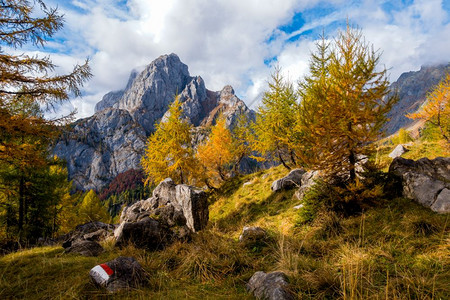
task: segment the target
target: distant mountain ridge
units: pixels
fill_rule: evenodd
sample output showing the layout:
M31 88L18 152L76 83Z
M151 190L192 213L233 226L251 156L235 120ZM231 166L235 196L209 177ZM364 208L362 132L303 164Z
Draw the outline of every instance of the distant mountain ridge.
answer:
M233 127L239 115L246 114L252 118L255 114L235 94L232 86L225 86L222 91L215 92L206 89L203 79L199 76L191 77L185 64L181 62L176 54L161 56L148 65L142 72L133 71L124 90L107 93L96 106L96 113L91 117L76 121L72 126L74 130L63 135L54 147L54 154L67 161L69 179L73 180L77 189L85 190L90 189L99 189L110 182L117 175L131 169L140 168L140 160L143 155L147 138L154 130L155 122L163 118L178 92L185 116L188 121L195 126L211 125L220 113L224 116L228 127ZM198 141L203 137L193 137Z
M439 64L441 65L428 66L424 66L418 71L412 71L401 74L397 81L390 85L391 94L396 92L399 96L399 100L393 107L387 116L390 120L386 123L385 130L387 135L393 134L401 128L405 128L410 126L416 122L408 118L404 115L411 113L416 112L426 100L427 93L431 91L434 86L439 83L446 73L450 71L450 64Z

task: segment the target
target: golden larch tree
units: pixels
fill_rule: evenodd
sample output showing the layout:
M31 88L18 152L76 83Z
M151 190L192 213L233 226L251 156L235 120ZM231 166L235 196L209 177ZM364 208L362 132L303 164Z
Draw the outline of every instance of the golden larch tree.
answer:
M234 145L235 145L232 134L226 126L226 121L224 117L219 117L216 124L211 128L211 132L207 141L199 146L198 147L196 156L205 170L205 182L209 187L211 182L217 185L228 178L233 162L236 162L236 158L234 150Z
M407 115L407 117L414 119L421 119L426 121L439 128L440 131L443 138L450 144L450 77L450 73L447 73L445 77L440 81L427 96L427 100L423 106L418 112Z
M335 175L348 175L351 182L356 179L356 167L361 156L369 154L374 142L380 138L382 127L386 121L386 114L391 108L396 99L395 96L388 96L389 83L386 74L386 69L377 67L381 55L373 50L372 46L364 40L360 30L353 29L348 26L346 30L339 33L329 46L326 41L319 42L317 54L312 56L311 73L303 82L304 93L300 92L302 104L300 116L305 115L309 117L308 121L299 129L307 136L313 136L314 144L308 149L313 153L308 157L313 159L313 167Z
M196 177L198 172L197 164L192 146L191 125L184 119L180 100L178 96L170 106L166 118L155 125L156 131L148 138L144 156L140 162L146 175L146 184L154 183L158 183L168 177L179 183L194 183Z

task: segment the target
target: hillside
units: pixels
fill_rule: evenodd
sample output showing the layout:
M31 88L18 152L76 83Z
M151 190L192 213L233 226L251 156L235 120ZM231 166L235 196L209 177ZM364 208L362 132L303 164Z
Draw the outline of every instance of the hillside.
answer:
M74 254L63 254L63 248L56 246L36 248L6 255L0 258L0 299L22 298L27 299L69 298L73 299L110 297L104 290L96 288L87 275L92 267L121 255L135 257L143 266L148 275L149 284L141 288L118 293L113 299L201 299L253 299L245 290L245 285L254 272L281 270L288 275L294 293L301 299L336 298L347 299L444 299L450 294L450 248L448 215L440 215L409 200L387 195L377 198L376 205L366 207L362 214L339 218L332 214L321 215L311 223L305 223L300 209L293 208L300 203L294 195L294 190L272 194L270 188L271 182L287 173L281 166L257 173L235 178L210 196L210 221L208 227L194 236L192 241L187 243L177 242L160 251L147 251L128 246L122 249L114 248L112 242L103 242L106 252L97 257L84 257ZM265 229L268 235L263 242L245 244L239 242L238 238L244 225L257 225Z

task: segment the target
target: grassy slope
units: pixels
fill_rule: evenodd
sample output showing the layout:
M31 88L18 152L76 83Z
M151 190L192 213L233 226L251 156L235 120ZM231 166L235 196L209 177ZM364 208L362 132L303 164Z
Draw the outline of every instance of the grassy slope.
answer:
M106 292L98 289L89 281L88 271L95 265L122 255L133 256L143 265L149 276L149 284L141 289L119 293L113 299L252 299L245 291L245 284L255 271L283 270L289 275L294 292L301 298L386 299L448 299L450 292L450 243L449 216L436 214L411 201L400 198L389 200L380 200L380 206L367 210L364 214L343 219L339 219L332 215L322 215L312 224L299 226L299 211L292 208L300 203L293 195L293 191L274 194L269 190L272 181L288 173L281 166L266 171L237 178L223 186L211 199L209 227L195 237L191 243L176 243L163 251L149 252L131 247L120 250L114 249L110 243L104 243L107 252L96 258L86 258L71 254L64 256L62 247L46 247L27 250L0 257L0 299L24 298L29 299L54 299L109 298ZM257 225L266 228L270 236L265 245L240 245L237 240L243 225Z

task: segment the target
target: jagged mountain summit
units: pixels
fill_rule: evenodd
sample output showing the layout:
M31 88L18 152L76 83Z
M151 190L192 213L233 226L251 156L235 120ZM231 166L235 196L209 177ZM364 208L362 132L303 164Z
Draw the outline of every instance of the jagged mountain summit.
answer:
M140 168L140 160L144 152L147 137L154 131L154 124L163 117L179 92L185 117L196 127L211 125L220 113L226 117L228 127L233 127L240 114L246 114L252 118L254 114L235 94L232 86L225 86L222 91L213 92L207 89L203 80L200 76L191 77L187 67L176 54L162 55L151 63L140 73L133 71L124 90L111 92L105 95L97 105L95 114L91 117L76 121L72 126L74 130L65 134L57 141L53 153L67 161L69 177L74 183L77 189L85 190L90 189L99 189L110 182L117 175L133 168Z
M407 118L405 115L416 112L421 106L425 102L427 93L431 91L434 86L440 82L440 81L450 69L450 64L439 64L441 65L429 66L422 66L420 70L408 72L401 74L397 81L391 84L390 89L392 93L397 92L399 100L392 108L390 112L387 116L389 120L385 127L387 135L393 134L401 128L405 128L410 126L417 121Z

